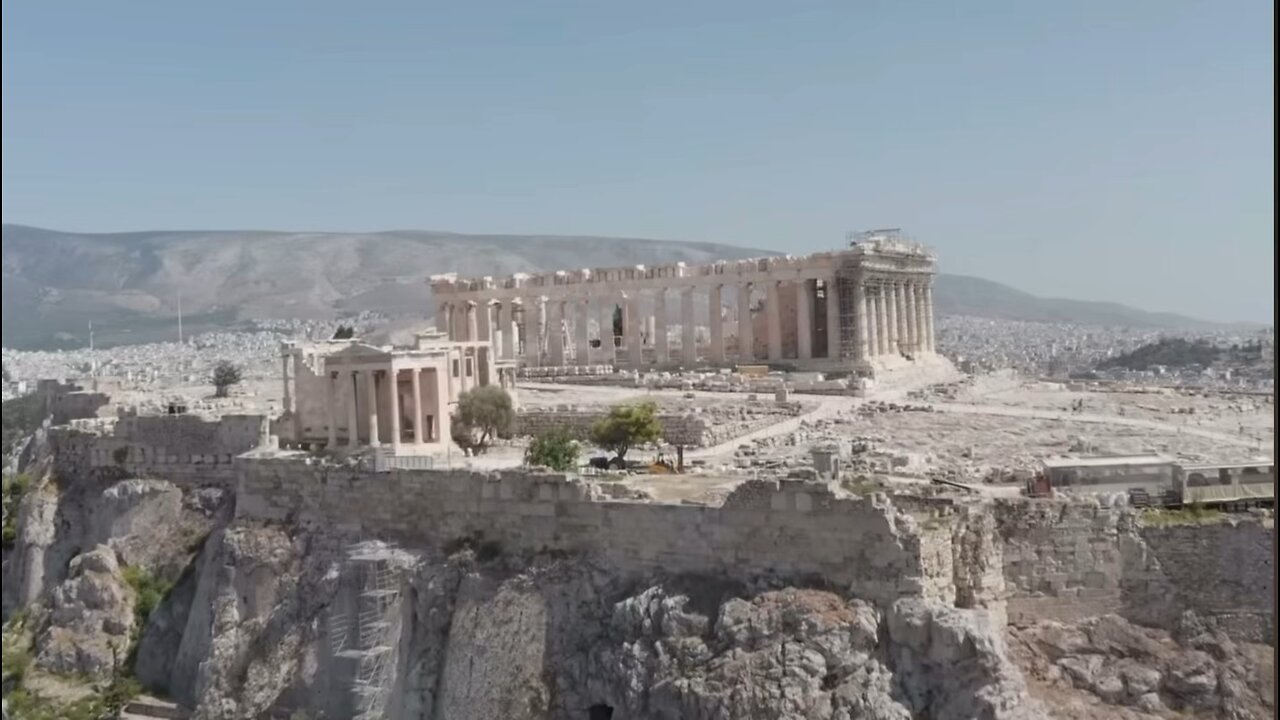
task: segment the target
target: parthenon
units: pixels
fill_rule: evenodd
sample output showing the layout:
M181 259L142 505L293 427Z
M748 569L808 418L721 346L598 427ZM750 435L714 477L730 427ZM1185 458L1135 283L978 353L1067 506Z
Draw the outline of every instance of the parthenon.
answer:
M880 368L934 357L932 279L936 271L936 254L895 229L871 231L853 236L847 249L798 257L786 256L708 263L602 268L464 279L452 274L431 277L438 329L454 341L491 341L500 359L520 361L525 367L583 367L607 365L631 369L766 364L800 370L853 371L871 376Z

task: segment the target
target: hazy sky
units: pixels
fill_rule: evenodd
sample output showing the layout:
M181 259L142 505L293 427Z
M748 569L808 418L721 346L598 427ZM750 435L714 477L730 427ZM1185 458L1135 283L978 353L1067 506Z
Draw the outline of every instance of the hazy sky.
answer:
M898 225L939 250L942 271L979 275L1044 295L1106 300L1224 320L1272 321L1273 277L1273 3L1269 0L754 2L259 2L68 2L21 0L3 3L3 221L82 231L161 229L438 229L454 231L615 235L714 241L799 253L840 246L846 231Z

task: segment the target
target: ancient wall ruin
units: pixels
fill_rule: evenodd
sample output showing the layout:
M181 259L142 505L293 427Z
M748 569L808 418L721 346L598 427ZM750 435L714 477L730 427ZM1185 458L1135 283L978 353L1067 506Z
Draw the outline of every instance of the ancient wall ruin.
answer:
M470 537L503 553L562 551L590 553L623 572L661 569L673 573L708 573L726 577L769 575L791 578L819 578L871 601L888 602L903 596L953 597L949 546L934 547L922 538L911 519L881 499L838 497L828 485L788 481L756 481L722 507L671 505L610 499L590 483L558 475L511 471L493 473L424 471L365 472L283 459L240 459L242 474L237 493L237 514L240 518L332 526L408 543L447 543Z
M1210 626L1218 627L1238 639L1262 642L1274 636L1273 581L1273 521L1243 516L1225 518L1217 522L1161 526L1139 522L1137 513L1128 507L1104 507L1088 503L1053 501L996 503L995 515L1000 534L1010 622L1017 624L1046 619L1068 622L1111 612L1143 624L1174 629L1184 611L1192 611Z

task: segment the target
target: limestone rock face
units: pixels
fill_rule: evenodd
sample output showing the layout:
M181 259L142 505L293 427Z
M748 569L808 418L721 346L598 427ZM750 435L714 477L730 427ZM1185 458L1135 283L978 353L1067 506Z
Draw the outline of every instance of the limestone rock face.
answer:
M1096 717L1097 709L1088 710L1089 703L1105 702L1116 717L1129 718L1176 715L1244 719L1274 716L1273 649L1267 646L1236 643L1221 632L1208 632L1193 613L1186 613L1176 634L1136 626L1117 616L1101 616L1071 626L1049 621L1011 631L1016 654L1035 684L1054 692L1070 687L1084 697L1064 697L1061 709L1063 717Z
M234 718L266 712L303 712L312 716L471 719L506 717L570 720L609 709L614 719L869 718L884 720L1035 717L1015 667L1005 658L1000 623L979 610L957 610L933 601L902 602L887 609L831 591L790 587L748 587L715 577L653 577L638 585L578 558L514 558L479 562L469 551L447 558L434 551L357 550L323 534L290 537L277 528L234 526L210 541L200 561L169 683L176 697L195 707L197 718Z
M48 623L36 638L36 663L43 668L58 673L104 676L110 673L116 661L123 663L128 650L128 637L133 625L134 596L122 577L115 553L111 548L100 545L93 550L75 557L70 564L68 578L50 594Z

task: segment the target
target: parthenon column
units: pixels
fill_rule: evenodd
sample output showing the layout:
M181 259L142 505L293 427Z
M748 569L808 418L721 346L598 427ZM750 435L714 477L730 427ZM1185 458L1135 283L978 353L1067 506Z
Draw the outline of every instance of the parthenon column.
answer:
M926 326L926 331L925 338L927 346L929 352L936 352L934 320L934 309L933 305L931 281L924 285L925 322Z
M513 300L509 299L503 302L499 309L499 325L501 332L501 359L510 360L514 359L517 346L517 333L514 316L515 304Z
M575 363L580 366L590 365L590 347L589 332L590 302L589 298L583 298L575 302L577 309L575 325Z
M618 307L617 298L609 298L599 304L600 315L598 319L598 333L600 341L600 348L603 354L603 359L611 364L617 362L617 347L615 343L614 315Z
M655 325L655 337L653 343L655 350L655 364L665 364L669 359L669 336L667 324L668 313L666 305L666 288L657 288L654 293L653 298Z
M445 302L440 303L436 318L437 331L444 333L452 339L451 335L452 331L452 304Z
M814 285L812 280L800 279L795 284L797 299L797 359L806 360L812 358L813 305Z
M865 357L870 358L879 354L879 331L877 319L878 313L874 285L863 285L863 292L864 305L866 310L867 350Z
M906 284L904 281L896 285L896 291L898 310L898 319L900 346L906 350L910 350L910 341L909 325Z
M358 414L357 405L358 371L351 371L346 378L349 389L347 396L347 420L348 434L347 443L350 448L358 446Z
M482 341L492 342L492 328L494 323L492 319L493 307L492 302L488 300L483 300L478 304L477 311L477 335L475 339Z
M917 330L917 351L922 352L927 351L927 325L925 317L925 306L923 288L923 284L919 281L913 283L912 289L914 297L915 319Z
M682 330L682 361L687 366L694 366L697 362L696 333L696 324L694 308L694 288L690 286L683 289L681 294L682 310L681 314Z
M463 339L467 341L472 341L477 340L479 336L478 329L478 321L479 307L475 301L469 301L466 303L465 326L464 331L465 335Z
M855 333L854 353L856 361L865 361L870 355L869 343L873 334L869 332L868 326L871 316L868 307L867 287L861 281L854 283L853 290L855 297Z
M897 355L900 338L898 324L896 282L890 281L883 286L885 295L884 299L886 307L887 319L887 334L888 344L886 354Z
M906 325L909 351L914 354L918 352L920 348L917 308L915 300L915 281L910 281L905 286Z
M835 360L842 358L842 348L840 302L838 284L835 277L824 279L826 314L827 358Z
M389 411L389 432L393 453L398 453L400 449L401 437L400 401L398 379L398 371L393 367L387 371L385 376L390 404ZM487 306L481 305L482 309Z
M877 282L875 288L876 316L877 348L877 355L884 355L891 352L889 341L886 296L887 289L884 283Z
M642 363L643 357L641 333L641 326L643 319L640 310L640 305L638 293L633 291L627 296L625 309L624 326L628 356L628 360L632 368L638 369Z
M723 363L725 358L723 323L722 285L715 285L710 288L708 303L708 316L710 343L707 354L707 361L711 363Z
M380 443L378 424L378 405L376 371L370 370L365 372L368 409L369 443L370 447L378 447Z
M423 434L424 414L422 410L421 395L421 368L412 368L411 373L411 399L410 408L413 415L413 442L415 446L423 444L424 440Z
M527 366L537 366L539 354L539 345L537 325L537 299L525 299L522 306L521 321L523 331L524 353Z
M326 390L326 406L328 429L327 448L331 450L337 447L337 401L336 397L337 391L337 381L334 373L326 371L326 380L325 384Z
M749 363L754 359L754 340L751 313L751 283L745 283L737 287L738 335L739 362L744 364Z
M781 315L779 298L780 294L778 280L768 280L766 286L766 327L768 360L777 361L782 359Z
M548 314L548 344L549 362L552 367L564 366L564 301L558 298L549 301Z

